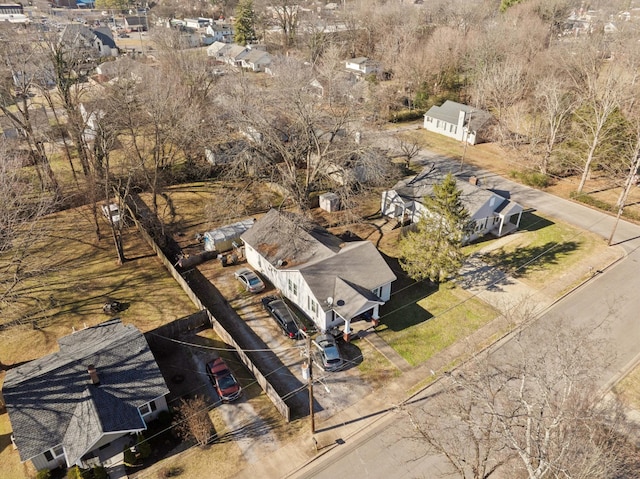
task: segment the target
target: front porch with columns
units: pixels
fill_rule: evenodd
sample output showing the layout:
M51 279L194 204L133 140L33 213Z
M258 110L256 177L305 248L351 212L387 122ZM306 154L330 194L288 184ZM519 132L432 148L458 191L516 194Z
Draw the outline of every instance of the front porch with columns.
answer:
M354 334L352 324L354 322L367 321L372 323L373 327L376 327L379 323L379 304L374 304L372 308L366 309L360 312L352 318L344 318L340 316L344 321L344 325L343 338L345 342L349 342L353 338ZM369 312L371 313L369 318L362 317Z

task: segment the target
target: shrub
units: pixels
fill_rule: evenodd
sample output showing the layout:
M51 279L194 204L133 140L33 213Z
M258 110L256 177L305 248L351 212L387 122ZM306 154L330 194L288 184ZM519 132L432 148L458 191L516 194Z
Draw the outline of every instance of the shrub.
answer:
M76 465L68 469L66 475L67 479L84 479L84 474L80 467Z
M50 479L51 475L51 473L49 469L40 469L42 470L38 470L36 475L36 479Z
M123 461L125 465L125 466L132 467L136 466L138 463L137 455L128 447L127 447L123 450L124 456Z
M582 203L592 206L603 211L611 212L615 212L615 206L603 201L583 193L579 194L576 192L571 192L570 195L571 198Z
M526 171L513 171L511 174L512 177L517 178L524 184L536 188L546 188L551 184L551 180L549 176L545 174L534 171L528 170Z
M159 470L157 475L158 479L166 479L175 477L180 476L183 472L183 468L179 466L167 466L163 467Z
M405 110L394 112L390 115L389 122L403 122L410 121L422 118L424 116L425 110L421 109L416 109L412 110Z
M93 479L108 479L108 474L106 470L107 469L102 466L94 466L92 469Z
M140 458L145 459L149 457L152 452L151 444L147 441L142 433L139 433L136 438L136 447L135 445L136 450L139 454Z

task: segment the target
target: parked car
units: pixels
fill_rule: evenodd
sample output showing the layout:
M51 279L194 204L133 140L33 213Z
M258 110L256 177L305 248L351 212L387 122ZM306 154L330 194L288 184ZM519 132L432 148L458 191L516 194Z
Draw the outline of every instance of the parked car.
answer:
M120 211L118 205L113 203L109 203L111 204L101 206L102 212L108 221L111 216L111 220L115 226L119 226L120 221L121 217Z
M225 402L230 402L239 398L242 390L238 382L222 358L217 358L206 364L206 371L210 379L213 384L220 399Z
M319 350L319 355L321 359L321 366L326 371L335 371L341 368L343 364L343 360L339 348L333 335L329 334L322 334L315 338L314 343Z
M241 268L234 273L235 276L240 282L244 287L246 291L253 293L257 293L263 291L265 288L265 284L256 273L247 268Z
M269 296L262 299L263 306L276 321L278 325L283 331L285 335L292 339L301 339L303 335L301 331L306 331L305 326L299 327L296 319L284 301L273 296Z

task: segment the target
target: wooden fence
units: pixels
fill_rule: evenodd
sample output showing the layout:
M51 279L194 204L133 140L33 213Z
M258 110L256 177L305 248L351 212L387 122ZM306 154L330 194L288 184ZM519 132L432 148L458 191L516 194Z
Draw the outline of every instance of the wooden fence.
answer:
M132 208L128 202L124 202L120 199L119 204L124 203L127 211L144 239L150 246L168 271L198 309L205 312L208 317L211 326L219 337L226 343L234 348L243 363L255 377L258 383L275 406L288 423L290 420L290 409L279 395L271 384L248 356L239 346L236 341L232 336L219 322L202 302L198 296L164 253L161 247L157 244L155 240L147 231L144 224L139 220L138 216L134 212L139 208Z

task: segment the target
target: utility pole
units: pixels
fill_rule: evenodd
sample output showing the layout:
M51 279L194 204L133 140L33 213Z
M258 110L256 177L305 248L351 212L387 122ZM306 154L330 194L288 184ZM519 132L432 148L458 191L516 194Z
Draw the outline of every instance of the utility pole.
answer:
M308 385L309 401L310 415L311 433L314 434L315 432L315 426L314 409L313 405L314 401L313 388L313 364L311 352L311 339L310 335L306 334L306 346L308 358Z

